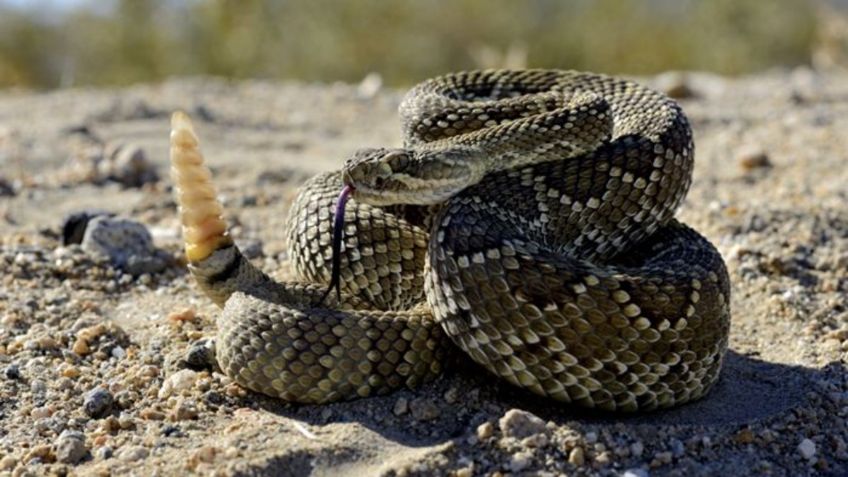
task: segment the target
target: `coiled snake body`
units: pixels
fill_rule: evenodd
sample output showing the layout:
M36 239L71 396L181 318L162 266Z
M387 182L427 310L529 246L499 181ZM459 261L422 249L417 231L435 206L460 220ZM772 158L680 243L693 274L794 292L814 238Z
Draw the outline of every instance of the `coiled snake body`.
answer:
M174 115L172 138L173 177L177 183L190 269L203 290L222 307L216 353L222 369L239 383L255 391L297 402L318 403L386 392L404 386L414 386L438 375L451 340L476 362L511 383L556 400L609 410L633 411L672 406L703 396L718 378L730 328L729 281L721 256L707 240L672 217L690 185L693 157L691 130L679 106L663 95L629 81L590 73L543 70L462 72L428 80L409 92L400 108L406 141L402 149L367 149L356 152L339 171L318 176L305 185L290 211L288 240L298 282L275 283L244 259L230 240L190 123L184 115ZM323 297L331 277L333 210L343 184L352 190L352 202L345 208L339 272L341 295Z

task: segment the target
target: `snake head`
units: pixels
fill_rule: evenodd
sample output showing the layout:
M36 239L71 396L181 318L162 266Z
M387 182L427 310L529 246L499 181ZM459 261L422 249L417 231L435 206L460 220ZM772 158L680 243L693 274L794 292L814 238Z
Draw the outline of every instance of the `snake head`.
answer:
M394 149L382 148L362 149L354 153L346 162L343 168L343 182L353 188L353 197L359 202L379 206L402 204L428 205L441 203L462 190L478 182L483 176L482 169L475 167L480 161L474 159L480 155L476 149L467 147L454 147L445 149L420 151L412 149Z

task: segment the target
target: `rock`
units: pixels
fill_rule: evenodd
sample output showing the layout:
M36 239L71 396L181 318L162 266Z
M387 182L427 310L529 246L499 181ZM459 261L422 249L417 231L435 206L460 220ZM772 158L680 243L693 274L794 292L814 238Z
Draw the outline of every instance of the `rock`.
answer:
M87 455L88 451L85 445L85 438L83 434L79 432L66 430L60 435L55 444L55 453L57 461L73 465L78 463Z
M806 438L801 441L797 447L798 451L804 459L811 460L816 456L817 449L815 444L811 439Z
M41 406L35 408L30 412L30 416L34 419L43 419L51 416L52 414L51 409L47 406Z
M108 446L104 446L97 449L95 453L97 459L102 460L110 459L113 455L113 449Z
M210 446L204 446L197 450L192 456L201 462L210 463L214 461L216 455L220 452L217 448Z
M7 379L12 380L19 380L23 377L20 371L20 367L16 364L9 364L4 370L4 375Z
M505 437L512 437L518 439L522 439L546 431L545 421L531 413L517 409L511 409L502 416L499 421L499 426L501 431Z
M151 408L145 408L139 411L139 415L142 419L149 420L162 420L166 417L164 413L158 410Z
M0 470L6 471L10 471L14 469L17 464L17 459L10 455L0 458Z
M393 407L393 415L399 416L407 413L409 408L408 401L406 398L398 398Z
M737 156L737 161L741 169L745 172L749 172L757 169L768 168L772 166L769 157L766 152L758 147L749 146L740 150Z
M239 239L236 243L243 256L249 259L255 259L264 256L264 252L263 249L264 245L262 241L258 239Z
M63 220L61 227L62 242L65 246L73 244L81 244L87 227L90 221L97 217L103 216L106 217L112 217L115 215L105 210L93 209L68 214Z
M144 447L140 446L129 446L120 449L117 454L117 458L125 462L132 462L140 460L148 457L149 453L148 449Z
M205 338L196 341L189 347L184 360L187 368L197 371L209 369L214 369L217 365L215 354L215 345L212 339Z
M459 400L461 396L460 391L458 387L451 387L445 392L443 397L447 403L451 404L455 403Z
M193 387L198 378L198 373L189 369L183 369L169 376L164 382L158 393L158 397L161 399L166 398L174 394L178 394Z
M383 84L383 80L380 74L372 71L371 73L367 74L357 87L357 92L360 97L364 99L370 99L377 95L381 89Z
M15 189L10 181L0 175L0 197L12 197L16 195Z
M670 464L673 460L673 456L672 452L668 451L662 451L664 452L659 452L655 454L653 459L652 464L657 466L661 465Z
M585 454L583 448L578 446L572 449L569 454L568 459L569 463L575 466L582 466L585 462Z
M440 414L440 410L431 400L423 398L412 399L409 405L411 413L414 419L418 421L424 421L436 419Z
M135 276L145 273L155 274L161 271L167 266L167 262L163 254L158 253L153 244L152 238L149 232L143 224L128 219L99 216L94 218L88 223L80 246L87 252L107 257L113 265Z
M637 457L641 457L644 451L644 446L642 442L641 441L637 441L630 445L630 452L632 456Z
M107 390L100 388L95 388L86 395L83 405L84 411L87 415L95 419L103 417L111 411L114 401L113 395Z
M632 469L625 470L621 477L650 477L649 471L639 468L634 468Z
M531 465L533 454L529 451L525 450L517 452L511 456L509 464L509 468L511 472L516 473L521 471L525 469Z
M79 356L83 356L88 355L91 351L90 347L86 339L81 338L77 338L72 346L72 351Z
M110 355L114 358L118 360L120 360L126 357L126 352L124 348L120 346L116 346L110 351Z
M690 85L690 81L687 74L682 72L673 72L673 71L658 75L654 81L655 87L670 97L676 99L686 99L695 97L696 94Z
M144 149L134 144L121 144L113 148L107 148L106 153L108 160L102 161L98 164L102 176L108 179L116 181L126 187L140 187L145 184L158 181L159 177L154 166L148 159Z
M197 406L193 400L185 399L179 399L169 416L169 418L173 421L187 420L194 419L198 416Z
M531 448L539 448L544 447L549 443L547 434L543 433L538 433L527 437L521 440L521 444L526 447Z
M49 461L53 460L55 456L53 454L52 449L50 445L39 445L32 448L24 457L24 462L29 462L39 458L42 461Z
M682 442L678 439L673 439L670 441L671 447L671 451L675 457L682 457L685 453L685 447Z
M474 474L474 469L473 465L465 467L464 467L457 469L453 471L453 475L456 477L472 477Z
M172 425L167 425L161 430L161 434L166 437L184 437L185 435L180 427Z
M487 421L481 424L477 428L476 433L477 437L481 442L491 437L494 433L494 427L492 423Z

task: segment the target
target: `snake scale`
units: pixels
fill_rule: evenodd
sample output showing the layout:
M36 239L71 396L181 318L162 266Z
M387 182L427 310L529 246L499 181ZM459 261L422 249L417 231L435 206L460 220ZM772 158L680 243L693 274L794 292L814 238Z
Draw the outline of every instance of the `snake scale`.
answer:
M315 404L366 396L417 385L440 375L453 343L475 362L510 383L558 401L612 411L643 411L680 404L703 396L717 380L727 346L730 321L728 275L720 254L705 238L672 217L690 187L694 156L691 127L674 100L631 81L592 73L550 70L465 71L428 80L410 90L399 107L405 142L402 148L361 149L347 160L342 170L319 175L304 184L290 211L287 236L296 282L276 282L245 260L227 233L219 204L188 116L176 112L172 121L172 175L176 184L190 270L203 291L224 309L218 321L217 358L223 371L246 388L289 401ZM336 271L340 295L326 293ZM352 197L346 206L338 194L343 187ZM333 229L341 241L334 256Z

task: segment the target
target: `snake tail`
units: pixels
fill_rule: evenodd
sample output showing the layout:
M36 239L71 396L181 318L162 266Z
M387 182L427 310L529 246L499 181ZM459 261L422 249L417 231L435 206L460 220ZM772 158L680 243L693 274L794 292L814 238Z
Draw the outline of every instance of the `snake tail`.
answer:
M172 114L170 143L171 175L175 188L175 197L178 204L186 255L190 271L200 287L217 305L222 306L237 288L235 284L246 281L265 282L270 280L249 262L240 252L227 232L227 225L223 217L223 208L211 179L211 172L205 164L199 146L199 142L189 116L181 111Z

